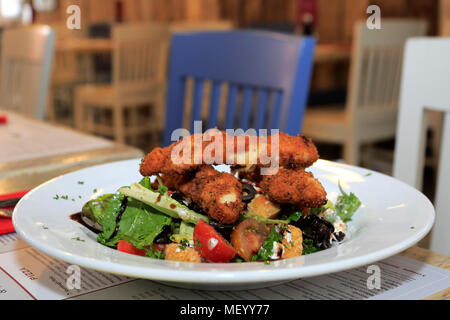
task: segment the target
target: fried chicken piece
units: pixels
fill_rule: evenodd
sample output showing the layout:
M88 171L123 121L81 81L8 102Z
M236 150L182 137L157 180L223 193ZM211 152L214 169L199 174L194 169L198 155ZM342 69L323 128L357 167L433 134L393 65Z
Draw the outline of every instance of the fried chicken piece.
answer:
M278 136L279 142L279 166L282 167L292 169L302 169L306 168L310 166L319 159L319 155L317 149L311 139L306 137L302 135L298 136L290 136L287 134L281 132ZM273 139L277 136L273 136L271 138Z
M308 167L318 160L319 156L316 148L311 140L301 135L295 137L282 133L268 137L241 136L237 137L227 135L224 131L214 130L206 134L196 134L185 138L165 148L156 148L143 159L140 166L141 175L148 176L160 173L169 174L173 173L182 174L196 170L204 164L226 164L244 166L251 164L263 167L283 167L293 169L302 169Z
M210 166L202 166L191 179L190 177L176 174L164 174L160 177L169 189L178 190L198 205L212 218L224 224L230 224L236 222L244 208L244 204L242 201L242 185L236 177L228 173L220 173Z
M277 174L263 176L259 184L262 189L262 193L266 195L271 201L281 204L292 205L301 208L314 208L323 206L327 203L326 192L320 182L316 179L314 177L312 173L301 170L291 170L283 168L280 168Z

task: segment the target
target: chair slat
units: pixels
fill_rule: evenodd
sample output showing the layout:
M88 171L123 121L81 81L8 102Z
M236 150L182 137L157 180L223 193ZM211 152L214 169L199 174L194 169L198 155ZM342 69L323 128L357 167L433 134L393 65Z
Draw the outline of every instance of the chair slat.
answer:
M221 84L221 82L217 81L213 81L212 88L212 90L210 102L210 112L208 118L208 128L212 128L217 127L220 102Z
M270 129L279 129L281 116L282 106L283 94L281 91L277 91L273 94L275 94L274 104L272 114L272 120L270 125Z
M227 104L226 120L225 124L225 128L229 129L230 128L234 128L234 123L236 107L236 101L238 93L238 86L234 84L230 84L228 93Z
M194 82L194 89L192 106L191 123L191 131L192 133L194 128L193 123L195 121L201 121L202 119L202 106L203 98L202 100L203 95L204 81L203 79L197 78Z
M259 94L259 98L257 111L255 116L254 127L257 130L264 128L264 122L267 108L269 91L266 89L261 89Z
M251 110L252 104L253 90L251 87L247 87L244 89L243 104L242 113L240 117L239 127L245 130L247 130L249 126L249 121Z

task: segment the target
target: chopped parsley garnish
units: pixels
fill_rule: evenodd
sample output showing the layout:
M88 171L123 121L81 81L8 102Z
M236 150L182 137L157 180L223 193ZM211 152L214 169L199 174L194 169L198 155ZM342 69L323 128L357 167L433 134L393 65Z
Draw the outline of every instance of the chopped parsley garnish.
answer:
M168 191L168 188L166 186L162 185L158 185L158 192L163 195Z
M42 229L47 230L48 228L49 227L43 226L42 225Z
M241 258L237 256L235 256L231 261L231 262L236 263L242 263L246 261Z
M161 251L157 250L155 251L146 249L146 257L158 259L164 260L165 258L165 253Z
M352 192L348 194L344 191L339 183L339 187L341 194L337 199L335 207L336 214L340 217L343 222L346 222L350 221L352 216L357 210L361 205L360 200Z
M202 247L202 245L199 241L199 239L196 239L194 245L195 246L199 249L203 248Z
M364 176L368 177L372 175L373 174L369 172L370 173L368 173Z
M189 244L189 243L187 239L182 239L180 242L179 249L183 250L187 249L186 248Z
M94 188L93 193L97 193L97 189L95 189Z
M60 197L63 198L61 199L68 200L69 196L68 198L68 195L64 195Z
M269 233L268 237L266 239L263 243L256 255L252 256L252 261L265 261L273 259L271 258L274 254L273 250L274 246L274 242L281 243L282 243L283 238L279 228L276 226L274 226Z
M78 181L79 186L80 185L83 185L84 183L84 181Z
M86 241L82 239L79 237L75 237L77 238L72 238L72 240L81 241L81 242L85 242Z
M304 239L303 242L303 255L307 255L315 252L319 250L314 246L313 240L309 239Z
M53 199L58 200L59 199L59 195L56 194L54 198L53 196Z

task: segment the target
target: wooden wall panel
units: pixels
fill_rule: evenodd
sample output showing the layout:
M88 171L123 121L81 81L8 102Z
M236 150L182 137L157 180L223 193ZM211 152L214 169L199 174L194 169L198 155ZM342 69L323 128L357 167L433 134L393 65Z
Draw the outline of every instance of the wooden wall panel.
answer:
M295 24L297 20L298 4L300 0L122 0L123 6L123 16L125 21L170 21L189 20L193 21L225 19L233 21L236 26L243 27L253 24L272 23L288 23ZM381 7L382 17L421 17L427 19L430 25L430 34L436 34L438 29L438 0L318 0L318 26L317 33L319 42L323 43L344 42L350 42L352 38L353 26L356 21L367 18L366 9L368 5L375 4ZM68 5L77 4L81 6L82 14L82 23L103 22L113 21L115 17L116 2L120 0L60 0L58 10L51 13L37 14L37 22L46 23L64 22L67 16L65 12ZM442 0L446 4L450 0ZM450 11L448 4L445 8Z
M439 28L439 0L413 0L415 1L407 0L370 0L370 3L380 6L382 19L384 17L399 17L422 18L428 21L428 35L437 35Z
M439 9L440 7L439 14L439 34L446 37L450 36L450 0L440 0Z

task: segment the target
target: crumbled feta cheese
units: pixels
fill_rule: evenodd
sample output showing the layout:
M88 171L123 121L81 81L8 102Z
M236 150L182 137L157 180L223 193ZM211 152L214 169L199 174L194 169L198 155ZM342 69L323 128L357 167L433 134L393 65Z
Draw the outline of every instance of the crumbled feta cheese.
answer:
M272 254L271 259L275 260L279 258L279 251L278 253L279 246L278 242L274 241L273 243Z
M287 230L286 230L284 234L284 237L288 243L291 243L292 239L292 235L291 231Z
M209 250L213 250L216 246L218 244L218 240L214 238L210 238L208 241L208 248Z
M335 222L334 221L333 225L335 229L335 232L344 232L345 234L346 228L346 224L341 220L339 216L337 216L337 218Z

